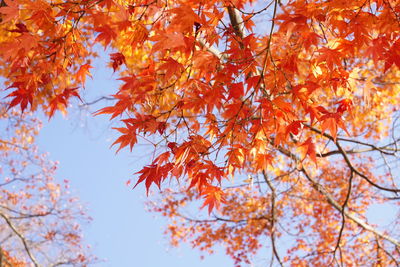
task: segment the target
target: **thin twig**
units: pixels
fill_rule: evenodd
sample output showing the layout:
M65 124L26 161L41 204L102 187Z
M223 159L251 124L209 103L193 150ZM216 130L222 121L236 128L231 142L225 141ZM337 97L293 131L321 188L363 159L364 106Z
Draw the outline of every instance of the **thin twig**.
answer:
M18 231L11 221L5 214L1 213L0 212L0 217L1 217L5 220L7 224L11 229L19 238L23 244L24 248L32 262L35 267L39 267L40 266L33 255L29 248L28 243L24 236Z
M276 248L275 239L275 231L276 211L275 203L276 197L276 190L274 186L269 179L264 169L262 172L264 179L271 191L271 221L270 230L271 234L270 234L272 246L273 254L278 261L281 267L283 264ZM273 262L273 258L272 256L271 265L272 267Z

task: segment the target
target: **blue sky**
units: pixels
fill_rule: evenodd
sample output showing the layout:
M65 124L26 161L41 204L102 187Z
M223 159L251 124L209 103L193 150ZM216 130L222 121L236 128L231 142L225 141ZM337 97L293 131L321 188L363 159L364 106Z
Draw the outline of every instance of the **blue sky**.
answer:
M124 183L129 179L134 177L133 173L139 170L142 165L147 163L146 153L146 146L139 147L131 153L127 149L115 154L116 148L110 148L110 144L115 140L115 134L111 127L108 117L103 115L94 117L91 113L107 103L102 102L100 106L92 106L86 111L80 110L74 107L65 118L59 112L49 121L43 119L43 128L37 140L41 151L47 151L51 160L60 162L57 176L59 180L68 179L71 185L71 191L80 198L82 203L87 207L88 213L93 219L92 223L84 227L85 240L92 245L94 254L104 261L94 265L98 267L155 267L162 266L187 267L189 263L191 267L212 266L233 266L232 261L221 252L201 260L199 252L184 244L179 248L171 248L166 237L163 236L163 228L166 224L165 220L145 211L144 203L146 196L144 186L139 186L133 190ZM109 57L105 57L94 62L92 72L94 80L87 81L86 88L83 92L84 98L88 102L102 96L109 95L116 91L118 85L115 81L118 76L104 67Z

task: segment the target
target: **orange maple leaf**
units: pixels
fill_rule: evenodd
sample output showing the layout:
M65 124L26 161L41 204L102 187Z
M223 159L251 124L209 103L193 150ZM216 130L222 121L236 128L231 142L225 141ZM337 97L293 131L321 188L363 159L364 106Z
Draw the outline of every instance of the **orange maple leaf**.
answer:
M205 199L203 204L201 208L208 207L208 213L210 214L214 208L219 209L221 203L226 203L225 197L224 196L224 192L220 189L222 188L210 185L206 185L204 190L202 190L201 195Z
M55 96L50 102L48 107L50 108L48 116L49 116L49 120L52 117L57 109L63 109L67 108L68 103L68 99L72 96L74 96L78 98L82 101L77 91L79 87L74 87L76 88L66 88L62 93Z
M89 70L94 67L88 64L84 64L84 66L83 64L75 75L75 79L83 84L85 83L86 77L86 76L90 76L92 79L92 76Z
M310 136L306 141L299 145L302 149L304 154L303 159L304 160L307 155L310 156L311 160L317 165L316 152L315 145L312 141L312 139Z
M174 165L172 163L168 163L162 166L157 164L152 164L144 167L143 169L136 173L136 174L140 174L139 178L137 182L134 187L134 188L139 184L145 181L146 190L148 195L151 184L155 183L159 189L161 186L161 182L163 182L167 177Z
M8 0L2 0L5 2L5 6L1 7L0 9L0 13L4 15L5 16L1 16L2 22L0 19L0 22L5 23L14 19L18 18L19 14L19 5L18 1Z
M181 74L181 73L184 69L183 65L172 58L170 57L162 61L166 62L162 64L158 67L158 70L165 72L165 77L167 80L174 76L175 74L178 78Z
M348 135L350 135L345 126L340 113L328 113L324 115L319 119L321 123L321 127L323 134L328 129L334 141L336 142L336 141L338 126L344 130Z

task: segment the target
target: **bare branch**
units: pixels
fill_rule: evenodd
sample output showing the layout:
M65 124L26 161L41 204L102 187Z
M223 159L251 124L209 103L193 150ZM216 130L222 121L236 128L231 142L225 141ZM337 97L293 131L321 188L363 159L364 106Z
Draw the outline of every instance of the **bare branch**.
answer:
M263 170L262 172L264 179L271 191L271 221L270 230L271 234L270 235L272 246L273 254L278 261L281 267L283 264L276 248L275 235L275 231L276 211L275 203L276 195L276 190L274 186L271 182L266 172ZM273 258L272 256L271 265L272 267L273 262Z
M197 40L200 44L202 46L208 51L210 52L222 61L223 60L227 57L219 51L215 46L211 46L207 43L205 39L201 37L197 37Z
M229 6L227 8L230 20L231 23L236 35L240 38L240 40L244 38L244 25L243 20L240 13L235 7Z
M336 209L343 214L348 218L357 224L364 229L371 232L395 245L396 247L400 247L400 241L396 239L385 234L377 229L373 227L363 220L357 216L353 214L348 212L347 210L343 210L343 208L333 197L328 191L324 189L322 185L321 185L315 180L310 176L309 176L303 165L300 170L311 183L313 188L315 189L327 198L328 203L332 205ZM288 150L281 147L278 147L279 152L293 159L298 161L297 156ZM357 172L352 169L351 170L357 174Z
M343 210L342 206L340 205L326 189L310 176L303 166L300 170L311 183L313 188L326 197L328 203L332 205L337 210L342 213L348 218L357 224L364 229L368 231L373 233L381 238L386 240L388 241L397 247L400 247L400 241L392 237L387 235L384 233L373 227L363 220L357 216L351 213L346 210Z
M350 173L348 189L345 200L342 206L341 212L342 218L342 222L336 246L334 250L334 255L335 255L337 250L340 249L340 244L341 240L345 225L345 217L346 219L345 213L345 209L347 205L350 198L352 187L352 181L354 177L354 174L352 170Z
M89 102L85 102L79 106L89 106L97 103L103 100L115 100L115 98L105 96L101 96L103 97L100 97L94 100Z
M39 267L40 266L37 262L30 249L28 245L28 243L24 236L21 234L6 215L2 213L0 213L0 216L5 220L7 224L11 229L19 238L23 244L24 248L32 262L35 267Z
M336 140L330 135L326 133L323 133L317 129L314 128L308 125L305 125L313 131L322 135L326 137L332 141L335 144L346 163L352 172L353 172L364 179L365 180L370 184L375 187L381 190L396 193L396 194L400 192L400 189L394 188L389 188L382 186L378 184L373 181L363 173L356 168L352 163L347 155L346 151L343 149L339 142L339 138L336 138ZM379 148L375 147L379 152ZM372 147L373 145L368 144Z

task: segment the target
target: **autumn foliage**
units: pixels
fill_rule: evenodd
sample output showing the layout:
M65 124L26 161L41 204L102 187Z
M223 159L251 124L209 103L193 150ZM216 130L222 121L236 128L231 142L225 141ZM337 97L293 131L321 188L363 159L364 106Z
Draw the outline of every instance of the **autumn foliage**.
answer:
M147 142L154 151L147 165L135 173L134 186L144 183L147 191L153 188L169 188L157 195L162 199L150 209L172 219L167 231L174 245L184 241L208 252L220 242L237 264L249 263L261 248L267 247L270 252L265 259L279 265L308 266L399 266L400 235L398 215L380 214L394 220L390 226L370 224L372 208L386 207L382 213L397 213L399 201L398 136L400 60L400 1L394 0L317 1L176 0L84 1L2 0L0 36L0 73L6 80L5 90L9 108L18 107L24 112L42 109L50 118L58 110L65 111L73 97L78 99L92 68L91 62L97 55L95 47L104 47L109 55L109 67L118 75L121 86L113 92L114 103L97 111L97 115L107 115L120 124L113 129L120 135L113 144L117 150L134 148L137 143ZM189 216L184 210L185 205L207 208L204 217Z
M45 154L40 153L34 143L35 138L41 126L39 121L28 114L21 115L19 110L7 110L7 106L3 103L0 107L0 122L2 131L0 135L0 172L2 177L0 184L0 267L33 266L57 266L61 265L84 266L94 261L94 257L90 254L88 249L83 243L80 223L90 220L84 210L75 197L70 194L68 181L59 182L54 178L57 167L57 163L50 161Z

